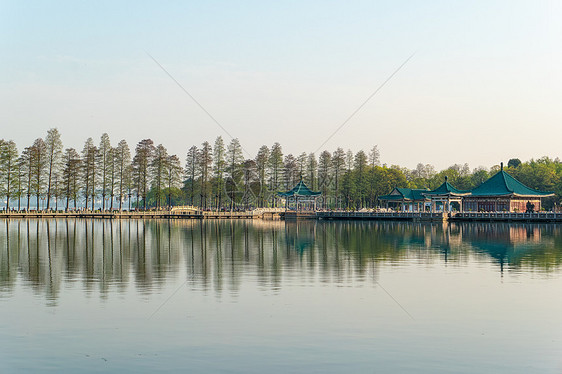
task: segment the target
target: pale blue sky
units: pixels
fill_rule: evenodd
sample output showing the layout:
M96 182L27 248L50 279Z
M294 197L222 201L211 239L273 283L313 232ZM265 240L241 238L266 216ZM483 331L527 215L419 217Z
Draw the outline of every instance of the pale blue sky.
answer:
M489 166L513 158L561 157L560 145L562 117L562 4L557 1L401 1L282 1L278 2L248 1L162 2L0 1L0 62L1 138L14 139L21 150L52 127L59 127L65 145L81 149L87 136L97 140L106 131L114 143L125 137L132 147L141 139L149 137L183 158L189 146L221 136L228 138L144 52L149 52L253 155L261 145L280 141L286 153L312 152L413 52L416 56L323 148L332 151L338 146L366 151L378 143L383 163L414 167L418 162L431 163L442 169L454 163Z

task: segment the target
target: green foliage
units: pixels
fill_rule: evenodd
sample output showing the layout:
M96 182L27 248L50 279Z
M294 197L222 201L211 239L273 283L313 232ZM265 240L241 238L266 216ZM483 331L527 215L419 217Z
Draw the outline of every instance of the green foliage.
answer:
M514 158L509 160L507 166L510 168L516 168L520 166L521 165L521 161L518 158Z
M470 190L478 186L500 170L500 165L494 165L489 169L481 167L470 170L468 164L455 164L438 172L432 165L419 163L413 170L398 166L380 166L380 154L376 145L367 152L360 150L355 153L338 148L333 152L325 150L318 155L302 152L296 157L291 154L284 155L281 144L275 142L270 148L263 145L252 159L244 159L239 139L232 139L226 147L221 136L216 139L213 147L206 141L198 148L193 146L188 150L184 169L176 155L168 155L163 144L156 147L151 139L141 140L136 146L133 160L127 143L123 140L115 148L111 147L108 134L103 134L98 149L90 137L85 143L81 155L70 147L63 155L60 135L56 129L50 129L45 140L37 139L32 145L25 148L19 157L14 141L0 140L0 194L3 200L20 202L27 197L27 209L33 196L39 206L40 198L48 208L50 197L66 198L66 207L72 201L75 207L94 207L94 201L112 199L108 207L113 208L114 201L119 201L119 210L125 200L157 207L180 204L195 205L212 209L278 206L277 192L291 189L301 178L313 190L321 190L323 197L321 206L332 209L337 208L356 209L377 207L379 195L387 194L395 187L436 189L446 179L459 190ZM554 192L557 196L543 200L543 207L548 210L559 205L562 194L562 161L544 157L523 162L517 158L510 159L505 170L518 180L532 189Z
M258 151L255 160L257 171L259 183L258 201L257 204L258 207L264 207L269 196L266 182L267 178L268 166L268 162L270 153L269 149L266 145L262 145Z
M97 167L96 167L99 176L100 186L103 208L105 211L106 196L112 196L113 186L112 186L114 169L113 160L114 158L113 153L113 149L111 145L109 135L105 132L101 137L98 149L97 162Z
M53 183L59 178L62 165L61 161L63 147L59 132L57 128L53 128L48 131L45 141L46 165L47 169L46 186L47 203L46 208L49 209L50 205L51 196L58 194Z
M171 206L175 206L188 205L187 197L185 191L177 187L170 188L166 187L159 191L155 188L150 189L147 195L147 199L146 204L148 208L157 208L161 206L163 200L162 196L164 196L171 201Z
M213 160L213 173L214 179L212 183L212 188L214 197L217 201L217 205L221 206L224 197L225 185L225 175L226 161L225 159L226 155L226 151L223 140L221 136L216 138L214 145Z
M20 197L20 192L18 186L18 153L16 145L13 141L5 141L0 138L0 193L2 197L6 196L6 208L10 209L10 200L15 197Z
M74 207L76 210L80 184L79 180L80 178L81 160L77 151L73 148L66 149L63 157L64 163L62 174L63 189L62 190L62 196L66 198L66 210L69 209L70 200L74 201Z

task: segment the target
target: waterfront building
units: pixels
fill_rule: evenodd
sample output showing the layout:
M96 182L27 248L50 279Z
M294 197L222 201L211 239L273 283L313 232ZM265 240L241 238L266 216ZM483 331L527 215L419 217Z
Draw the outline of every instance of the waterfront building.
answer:
M285 192L278 192L277 196L285 199L285 208L298 211L315 211L317 204L317 198L321 197L321 192L313 191L301 180L297 185L290 190Z
M541 211L541 199L545 197L554 196L554 193L535 190L528 187L514 178L509 174L503 170L503 163L500 171L479 186L473 189L463 200L463 208L465 212L473 211L474 212L488 211L501 212L516 212L537 211Z
M378 198L384 204L386 209L393 208L396 210L406 212L424 212L430 206L431 200L423 194L430 191L427 189L421 189L399 188L395 187L388 195L383 195Z
M504 171L502 162L500 171L477 187L469 191L458 190L450 184L446 178L444 183L436 189L431 191L422 189L394 188L390 194L378 197L380 201L388 208L392 203L401 211L426 211L436 212L440 211L449 212L454 210L462 212L514 212L541 211L542 198L554 196L554 193L535 190L526 186Z
M425 197L430 199L431 203L431 212L435 212L439 211L450 212L454 210L462 211L463 207L463 198L470 195L471 191L465 191L459 190L452 186L448 181L447 175L443 184L434 190L422 193Z

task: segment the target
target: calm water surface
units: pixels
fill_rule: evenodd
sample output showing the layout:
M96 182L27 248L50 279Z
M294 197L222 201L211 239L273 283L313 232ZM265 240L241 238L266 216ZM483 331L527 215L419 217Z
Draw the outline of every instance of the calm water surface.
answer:
M0 373L71 372L104 372L345 373L562 373L562 226L511 224L433 224L373 222L175 221L50 220L0 220Z

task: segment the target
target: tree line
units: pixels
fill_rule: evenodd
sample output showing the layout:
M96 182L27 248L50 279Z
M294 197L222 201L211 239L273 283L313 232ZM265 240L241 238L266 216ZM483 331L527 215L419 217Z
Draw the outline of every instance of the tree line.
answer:
M278 192L289 190L302 180L313 190L323 192L318 204L325 209L351 209L372 208L378 206L378 197L391 191L393 187L425 188L434 189L444 182L445 176L457 189L468 190L477 186L500 169L497 165L491 168L479 167L471 170L468 165L455 164L438 173L432 165L419 163L415 169L380 164L380 154L376 144L367 153L360 149L357 153L339 147L334 151L323 151L317 157L314 153L284 154L281 145L276 142L270 147L262 145L253 157L246 152L236 137L226 144L220 135L212 145L207 140L199 146L192 146L187 150L184 167L177 155L170 155L162 144L155 145L151 138L138 141L132 153L125 139L112 146L108 133L103 133L97 145L92 138L88 138L80 152L73 148L64 149L59 131L52 127L44 138L39 138L19 153L15 142L0 139L0 195L5 201L6 209L28 210L33 206L38 209L74 209L109 210L161 208L165 206L192 205L203 209L228 210L279 206ZM523 183L532 188L556 193L557 197L547 199L543 205L550 210L562 193L562 164L559 159L543 158L523 162L515 158L509 160L506 170Z
M33 202L36 209L75 209L82 208L96 210L96 200L98 204L97 209L107 210L131 208L133 203L135 208L147 209L149 191L152 195L154 206L159 207L166 203L170 204L172 191L182 186L182 169L180 159L175 155L170 155L162 144L155 146L152 140L148 139L141 140L136 146L133 159L126 140L121 140L116 146L112 146L108 134L103 133L97 146L91 137L86 140L80 154L75 148L66 148L63 152L63 146L58 128L51 128L44 139L39 137L19 154L16 144L12 141L0 140L0 195L5 199L6 209L29 210Z

